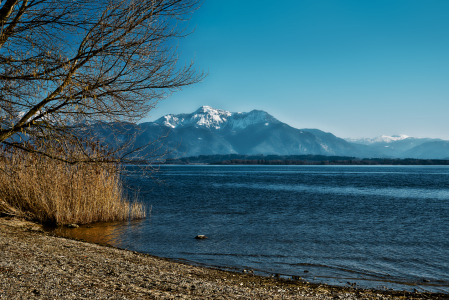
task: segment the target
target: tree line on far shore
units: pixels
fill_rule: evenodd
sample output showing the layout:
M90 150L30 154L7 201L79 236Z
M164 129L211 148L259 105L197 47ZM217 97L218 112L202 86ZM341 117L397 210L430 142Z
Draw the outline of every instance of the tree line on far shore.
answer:
M423 159L407 158L403 159L395 158L365 158L361 159L356 157L338 156L310 155L288 155L284 156L280 155L246 155L230 154L228 155L205 155L167 160L165 164L198 164L221 165L449 165L449 159Z
M217 162L209 163L212 165L449 165L449 160L438 160L406 159L355 159L353 160L328 160L318 161L296 160L274 160L270 161L264 160L233 160Z

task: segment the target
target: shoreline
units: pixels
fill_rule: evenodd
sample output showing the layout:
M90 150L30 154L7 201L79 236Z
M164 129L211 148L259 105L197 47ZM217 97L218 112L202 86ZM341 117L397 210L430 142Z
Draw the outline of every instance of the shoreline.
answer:
M109 245L104 245L67 238L44 232L41 225L12 218L0 218L0 248L1 252L0 269L0 299L40 299L55 298L74 299L227 299L449 299L449 294L426 293L384 290L366 289L309 283L298 280L260 276L249 273L240 273L186 264L182 262L117 248Z

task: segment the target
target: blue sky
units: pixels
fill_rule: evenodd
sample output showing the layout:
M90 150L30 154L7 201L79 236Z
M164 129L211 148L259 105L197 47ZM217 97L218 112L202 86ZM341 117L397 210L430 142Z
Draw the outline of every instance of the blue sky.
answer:
M366 1L354 0L292 0L278 1L256 0L207 0L191 19L191 26L196 27L195 32L179 43L181 65L194 57L197 67L210 73L203 82L176 93L171 97L161 102L146 121L151 121L165 114L189 113L204 105L235 112L245 112L254 109L264 110L280 120L296 128L316 128L333 133L340 137L373 137L381 135L406 134L411 136L449 139L449 0L387 0Z

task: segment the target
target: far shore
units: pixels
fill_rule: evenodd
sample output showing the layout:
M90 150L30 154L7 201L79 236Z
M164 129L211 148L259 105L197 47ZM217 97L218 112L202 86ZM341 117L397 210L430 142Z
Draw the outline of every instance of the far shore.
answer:
M361 158L345 156L310 155L266 155L220 154L214 155L203 155L187 157L182 157L174 159L168 159L162 164L169 165L350 165L373 166L391 165L410 166L434 166L449 165L449 157L444 159L429 159L407 158Z
M364 289L353 287L343 287L309 283L298 279L287 279L259 276L248 273L239 273L189 265L149 255L97 244L60 237L44 232L41 225L19 219L2 217L0 223L0 298L5 299L168 299L449 299L449 295L445 294L425 293L400 291Z

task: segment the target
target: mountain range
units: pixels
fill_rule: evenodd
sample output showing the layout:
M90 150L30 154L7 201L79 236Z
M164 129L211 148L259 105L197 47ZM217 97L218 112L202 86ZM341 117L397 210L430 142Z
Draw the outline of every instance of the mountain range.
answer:
M230 112L202 105L196 112L176 115L170 114L162 117L153 122L142 123L130 128L131 134L138 134L133 146L137 148L157 139L161 136L166 136L163 140L157 141L144 151L162 152L166 150L171 151L170 156L191 156L221 154L229 154L300 155L318 155L351 156L361 158L401 158L444 159L449 158L449 142L438 139L422 138L416 138L403 135L399 136L383 136L372 139L367 138L357 139L344 139L317 129L296 129L278 120L266 112L259 110L253 110L249 112ZM110 132L106 129L96 128L97 132L109 143L113 143ZM115 142L126 138L115 136Z

